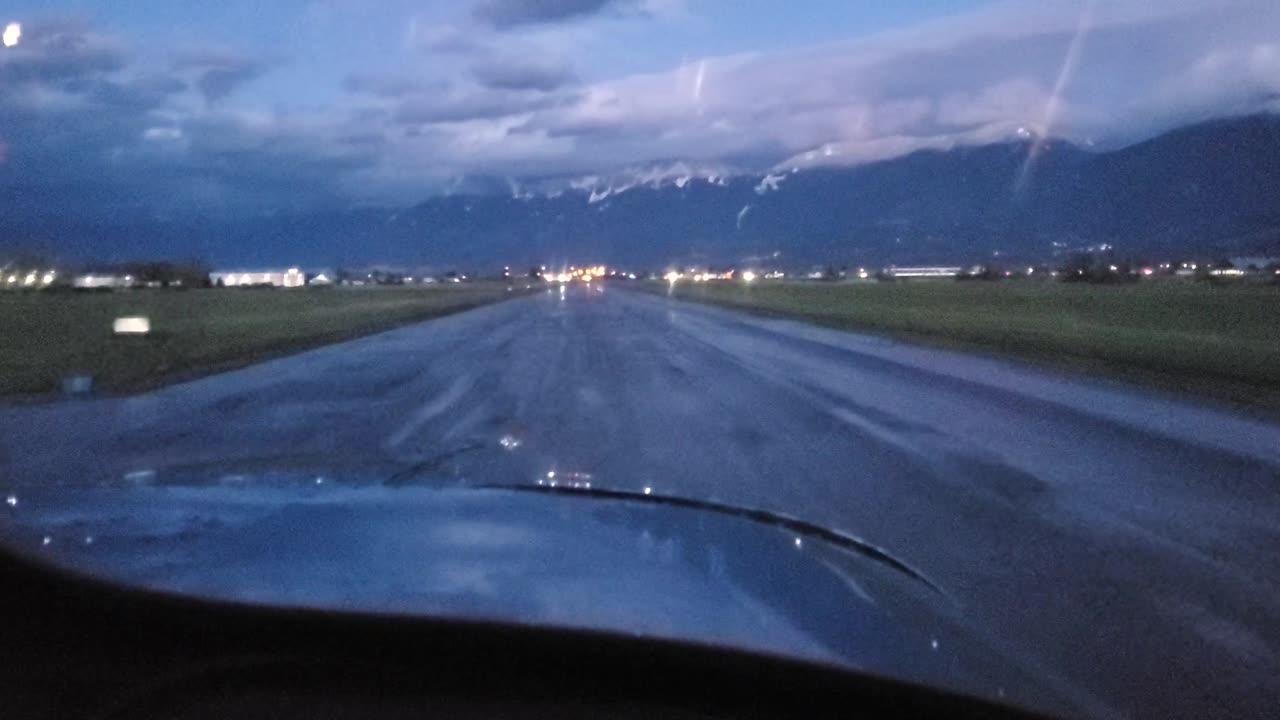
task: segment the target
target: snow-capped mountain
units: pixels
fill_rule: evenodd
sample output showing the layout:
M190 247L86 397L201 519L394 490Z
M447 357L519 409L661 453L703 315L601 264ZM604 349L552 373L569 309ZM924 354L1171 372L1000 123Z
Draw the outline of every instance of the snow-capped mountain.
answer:
M1280 253L1280 119L1270 114L1193 125L1117 151L1093 152L1062 141L1030 138L978 146L919 151L891 160L850 167L782 168L753 172L727 166L675 162L590 177L469 182L408 209L348 209L298 216L279 215L251 222L80 228L43 228L87 240L71 251L90 260L191 254L193 246L214 263L287 263L311 265L382 262L482 267L587 260L658 267L673 261L736 262L753 255L791 263L977 262L994 256L1048 259L1071 248L1106 243L1121 253L1164 257Z

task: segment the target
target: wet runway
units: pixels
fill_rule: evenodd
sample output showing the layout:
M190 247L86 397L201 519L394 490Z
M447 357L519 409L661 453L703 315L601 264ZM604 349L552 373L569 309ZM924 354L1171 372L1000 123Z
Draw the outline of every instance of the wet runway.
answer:
M394 477L406 482L520 482L578 475L601 487L659 492L776 511L859 536L890 551L940 585L1000 645L1044 675L1087 690L1099 712L1152 718L1206 715L1273 717L1280 691L1280 426L1115 383L1060 376L1010 362L739 314L616 287L551 291L131 397L0 407L0 483L5 487L121 481L184 467L293 468Z

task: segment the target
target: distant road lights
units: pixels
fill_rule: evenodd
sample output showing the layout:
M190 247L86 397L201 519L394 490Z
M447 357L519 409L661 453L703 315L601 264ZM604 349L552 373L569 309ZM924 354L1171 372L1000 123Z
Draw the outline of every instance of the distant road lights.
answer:
M12 22L6 25L3 34L3 45L6 47L14 47L19 43L22 33L22 29L20 24L16 22Z
M756 281L757 276L755 272L750 270L742 272L742 278L744 282L749 283Z
M681 274L676 271L670 271L664 275L664 279L669 283L673 285L681 278Z
M50 285L54 281L55 275L54 271L49 271L43 275L41 281L43 285Z

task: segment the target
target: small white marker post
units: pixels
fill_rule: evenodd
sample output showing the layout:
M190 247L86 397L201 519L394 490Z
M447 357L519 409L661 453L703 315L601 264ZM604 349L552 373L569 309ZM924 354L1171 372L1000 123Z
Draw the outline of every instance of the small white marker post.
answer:
M150 333L151 328L149 318L142 316L135 316L131 317L121 317L114 320L113 327L113 331L115 335L136 336L144 336Z

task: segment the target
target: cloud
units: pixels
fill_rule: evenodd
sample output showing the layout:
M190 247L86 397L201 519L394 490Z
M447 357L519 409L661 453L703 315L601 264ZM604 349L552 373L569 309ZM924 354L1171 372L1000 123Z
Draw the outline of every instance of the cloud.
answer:
M181 53L174 63L174 69L194 72L193 84L199 91L207 103L214 103L228 96L237 88L265 74L272 67L264 60L250 57L246 55L224 50L198 50Z
M1260 105L1275 112L1280 94L1280 42L1262 42L1238 45L1210 52L1199 58L1183 72L1160 83L1152 94L1151 106L1158 114L1174 114L1196 118L1208 117L1225 109L1230 112L1246 112Z
M467 32L452 23L444 23L434 24L421 22L416 17L410 21L409 40L410 45L418 49L430 52L445 54L467 54L481 49L484 45L477 39L475 31Z
M5 220L12 227L40 227L42 222L134 222L157 213L215 213L231 216L289 207L347 201L351 191L340 189L348 176L377 161L369 144L334 142L350 131L339 118L267 114L228 115L189 103L187 75L205 80L203 91L217 96L228 84L208 75L210 70L244 71L246 63L232 62L223 54L187 53L163 72L136 61L123 43L80 22L31 20L21 45L0 54L0 143L7 149L0 167L0 197L6 197Z
M30 21L24 25L22 43L12 48L6 48L0 55L0 85L10 86L28 83L48 84L74 82L88 77L106 75L120 70L126 65L128 57L122 46L112 38L92 32L83 23L67 20Z
M280 62L229 50L186 50L157 65L158 47L137 52L121 39L83 22L24 20L24 41L0 54L0 196L6 199L5 216L144 216L153 212L227 215L411 201L440 190L451 176L483 174L526 178L614 177L616 172L653 166L745 169L863 163L917 150L1013 139L1020 127L1079 141L1125 143L1190 120L1277 106L1280 83L1280 3L1240 1L1226 11L1209 0L1111 0L1083 21L1077 5L1011 2L878 35L786 50L696 58L665 70L609 77L593 65L588 79L575 78L570 61L585 69L591 55L564 40L598 32L596 27L546 28L507 34L480 25L415 33L423 42L462 49L403 69L351 72L340 63L306 108L223 101ZM581 17L575 13L538 5L540 16Z
M476 63L471 69L474 77L482 85L489 88L508 90L536 90L546 92L556 89L573 82L575 78L574 73L567 63L555 60L541 60L529 58L508 58L493 58Z
M474 8L473 15L476 19L498 29L508 29L520 26L557 22L581 18L597 14L609 9L619 9L633 7L637 4L631 0L486 0Z
M429 89L436 90L442 87L443 83L430 81L417 77L393 73L373 72L356 72L348 75L343 81L342 85L347 92L387 98L398 98L422 92Z
M693 61L671 70L596 83L582 89L580 102L539 112L522 127L553 137L574 138L577 151L600 162L670 158L709 159L738 155L761 157L772 152L778 165L855 164L896 156L918 149L1011 139L1022 128L1079 141L1102 138L1121 143L1215 113L1258 110L1280 90L1275 37L1280 28L1280 6L1262 2L1235 3L1229 13L1210 3L1176 0L1158 5L1117 0L1082 16L1081 8L1005 3L977 12L853 40L778 52L738 54Z
M461 92L441 93L416 96L405 100L397 109L394 116L395 122L407 124L451 123L516 116L564 105L573 101L574 96L522 91L509 92L486 90L466 90Z

